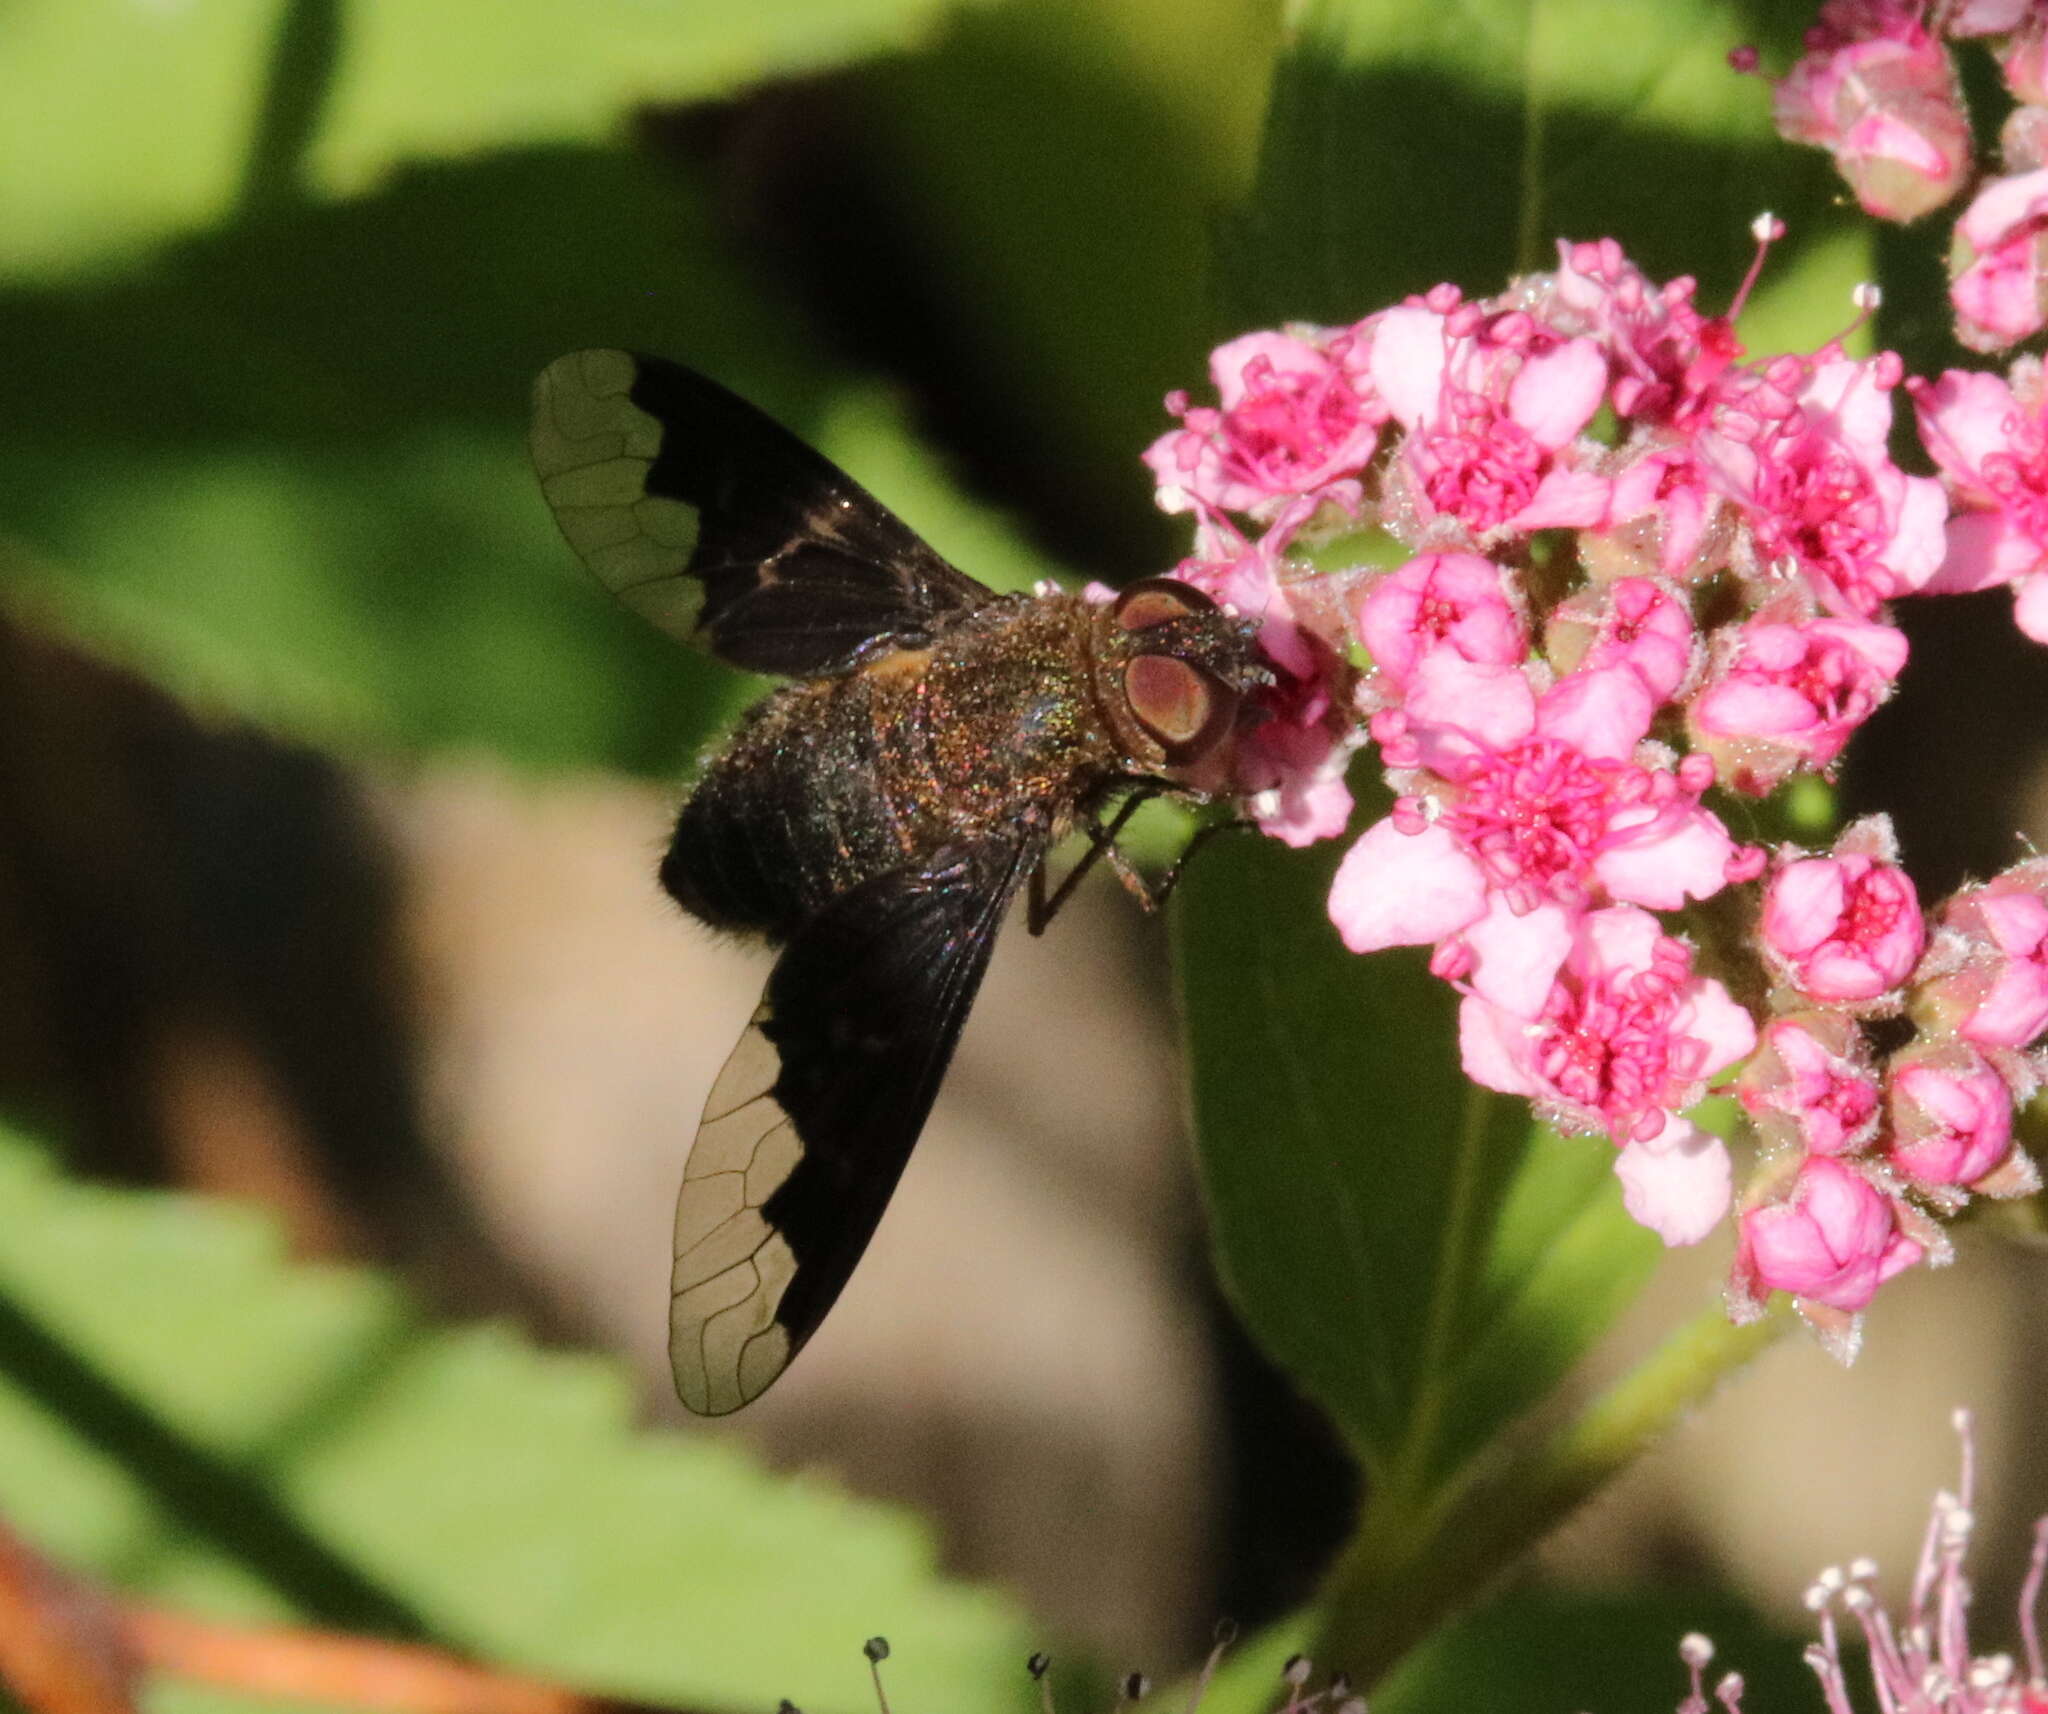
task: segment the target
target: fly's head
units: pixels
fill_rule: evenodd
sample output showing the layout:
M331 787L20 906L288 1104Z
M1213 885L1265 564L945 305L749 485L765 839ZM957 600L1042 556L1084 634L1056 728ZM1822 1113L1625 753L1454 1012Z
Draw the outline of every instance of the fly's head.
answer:
M1205 794L1220 789L1228 776L1230 746L1246 708L1246 692L1269 679L1254 650L1256 622L1232 616L1194 586L1171 578L1151 578L1129 585L1111 602L1093 609L1095 693L1110 730L1132 772L1158 777L1176 789Z

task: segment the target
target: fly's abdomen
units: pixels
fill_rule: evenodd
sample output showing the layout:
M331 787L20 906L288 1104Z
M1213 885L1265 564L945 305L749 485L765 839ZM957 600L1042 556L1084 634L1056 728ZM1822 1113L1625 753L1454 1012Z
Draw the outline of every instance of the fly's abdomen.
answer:
M707 767L681 810L659 875L663 886L685 910L714 927L760 933L779 943L838 894L870 876L901 864L904 854L876 775L870 724L855 680L788 687L762 704Z

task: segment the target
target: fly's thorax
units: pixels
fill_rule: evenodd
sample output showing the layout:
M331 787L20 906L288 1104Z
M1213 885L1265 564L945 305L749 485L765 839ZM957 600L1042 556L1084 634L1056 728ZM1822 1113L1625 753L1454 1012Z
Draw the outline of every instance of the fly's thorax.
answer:
M898 658L865 669L884 777L905 824L958 830L1008 826L1037 806L1059 818L1113 760L1114 740L1104 731L1091 694L1086 605L1076 596L1017 597L993 604L946 634L913 661Z

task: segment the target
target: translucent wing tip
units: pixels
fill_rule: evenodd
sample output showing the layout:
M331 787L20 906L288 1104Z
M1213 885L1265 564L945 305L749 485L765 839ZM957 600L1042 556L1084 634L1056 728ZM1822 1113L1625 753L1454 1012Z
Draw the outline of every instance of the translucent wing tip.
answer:
M662 449L664 430L660 419L635 403L631 394L640 373L640 361L623 350L593 349L569 354L551 363L535 381L529 448L542 491L567 542L604 585L664 630L687 639L693 634L702 604L702 584L687 572L699 540L700 516L695 505L649 490L649 474Z
M790 1333L774 1316L799 1266L794 1253L763 1212L766 1202L796 1169L804 1154L793 1124L772 1092L780 1071L779 1056L762 1028L770 1014L765 1001L749 1023L711 1090L686 1167L676 1213L669 1348L678 1397L694 1414L729 1415L760 1395L781 1373L795 1353Z

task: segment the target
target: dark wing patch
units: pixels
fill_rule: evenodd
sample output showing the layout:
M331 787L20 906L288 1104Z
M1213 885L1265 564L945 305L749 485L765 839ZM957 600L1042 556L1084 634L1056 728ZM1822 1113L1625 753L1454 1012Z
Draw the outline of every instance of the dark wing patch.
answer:
M981 605L993 592L950 565L843 471L749 404L707 378L672 362L615 350L588 350L557 359L536 380L530 447L541 485L563 534L603 584L656 625L747 669L806 678L844 671L879 646L921 648L944 616Z
M1035 830L977 846L948 848L928 863L878 876L835 899L790 941L774 969L760 1006L713 1087L687 1164L677 1209L670 1348L678 1396L691 1411L720 1416L751 1402L781 1373L831 1309L875 1230L927 1117L985 970L1006 906L1045 848Z

